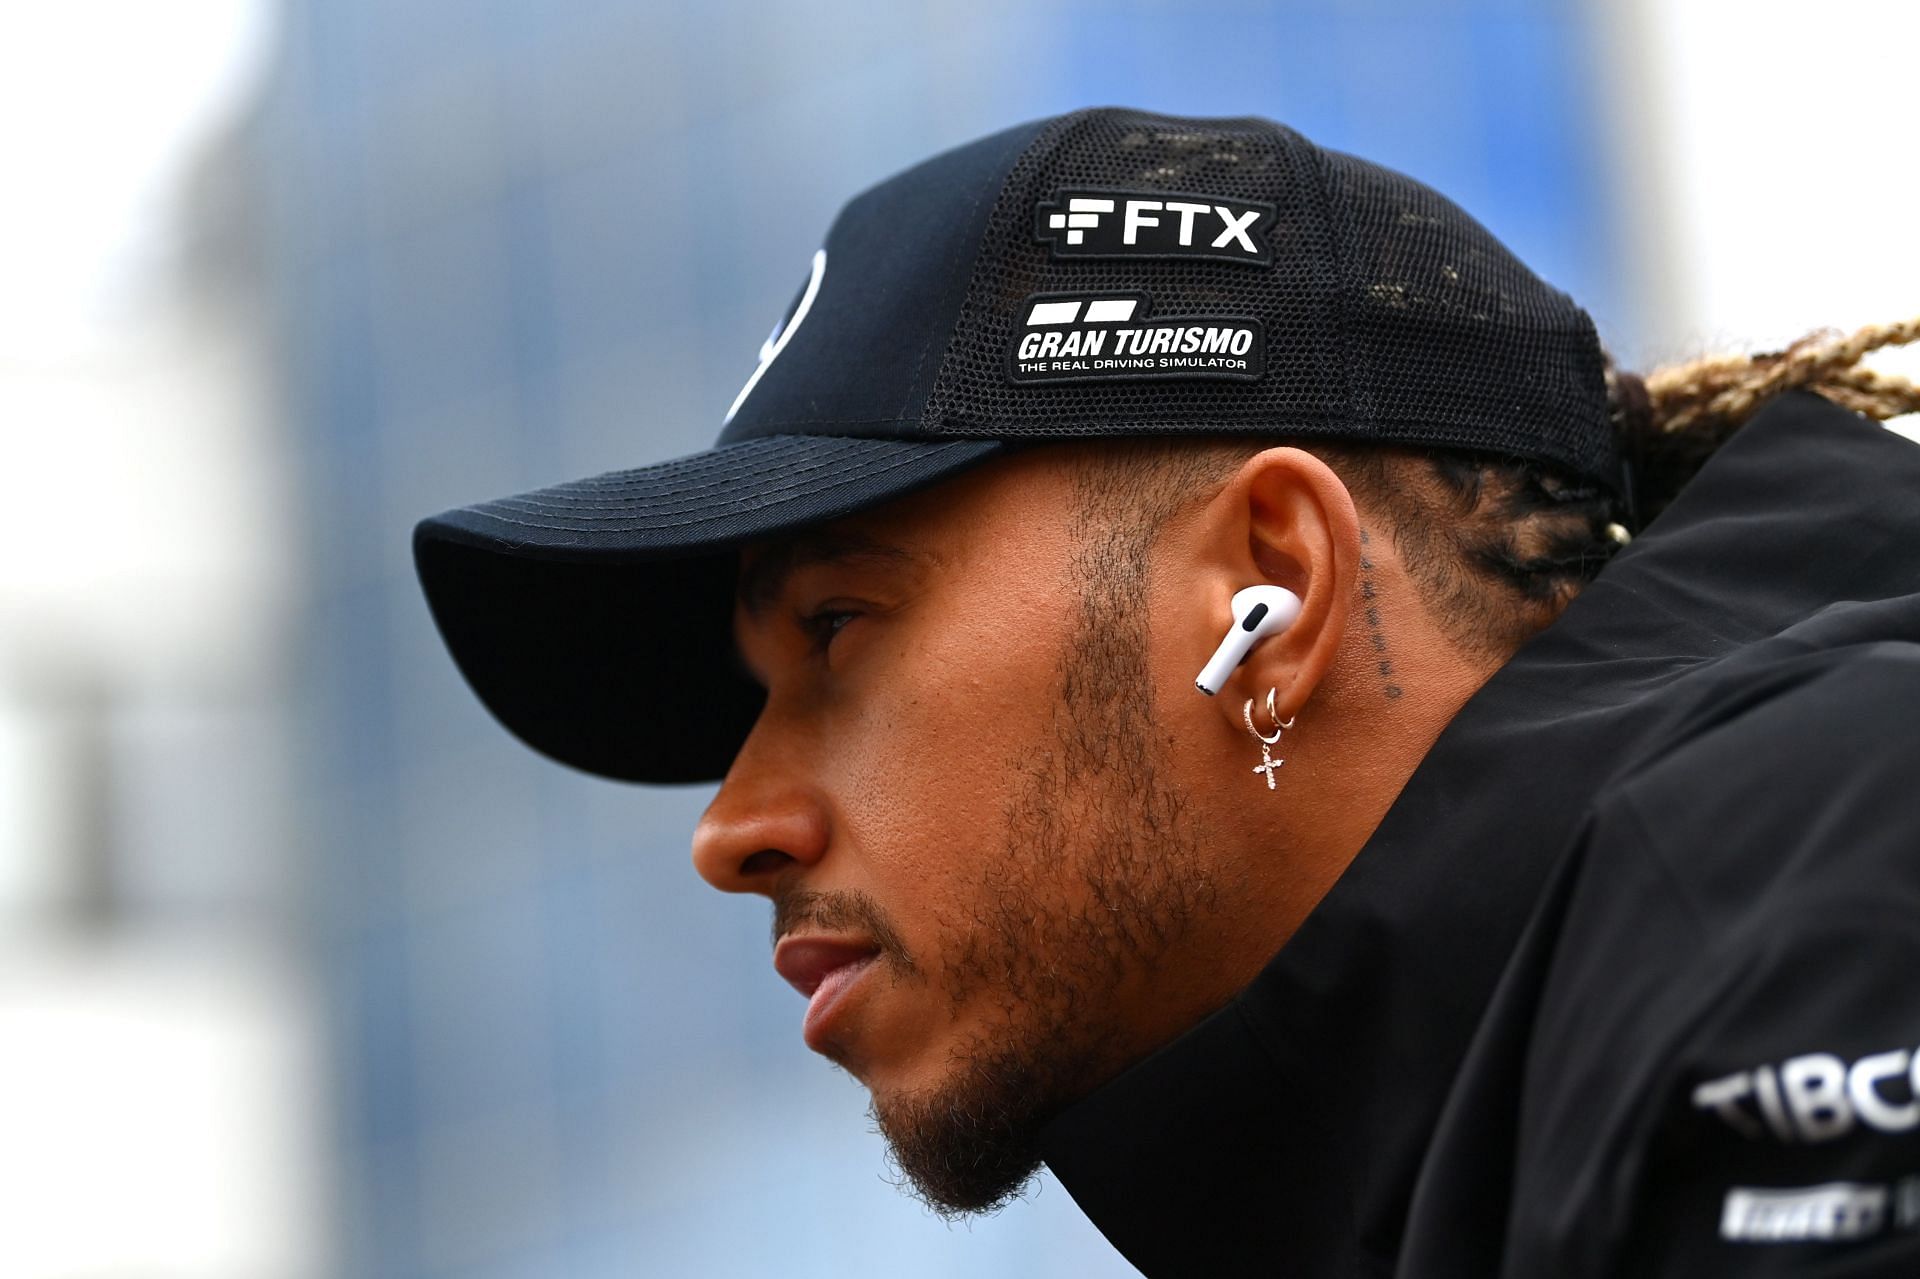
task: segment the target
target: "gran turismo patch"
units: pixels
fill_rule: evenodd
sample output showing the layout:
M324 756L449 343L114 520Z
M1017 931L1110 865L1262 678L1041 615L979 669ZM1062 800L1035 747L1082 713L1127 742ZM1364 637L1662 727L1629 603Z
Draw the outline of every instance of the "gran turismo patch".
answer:
M1264 374L1265 343L1262 325L1256 318L1225 316L1148 318L1152 299L1143 292L1034 295L1025 301L1007 352L1007 377L1018 384L1104 380L1181 378L1255 380Z
M1267 234L1278 216L1273 205L1208 195L1064 188L1036 205L1035 236L1051 246L1053 258L1205 258L1269 266L1274 258Z

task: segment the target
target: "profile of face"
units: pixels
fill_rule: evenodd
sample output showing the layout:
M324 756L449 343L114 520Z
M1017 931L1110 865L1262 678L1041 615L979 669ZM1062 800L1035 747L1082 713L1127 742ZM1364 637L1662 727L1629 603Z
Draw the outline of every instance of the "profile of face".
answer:
M1240 720L1241 698L1280 684L1284 715L1328 677L1357 584L1357 524L1343 487L1312 459L1270 482L1240 476L1222 495L1150 537L1114 535L1065 446L1026 450L876 511L749 547L742 556L734 631L741 658L768 692L765 707L694 836L695 867L714 887L771 899L779 967L810 998L804 1039L862 1083L897 1165L928 1205L948 1215L989 1210L1019 1191L1037 1168L1036 1134L1051 1116L1218 1007L1251 978L1323 889L1309 863L1293 878L1271 871L1289 857L1287 824L1276 815ZM1232 591L1255 579L1286 584L1305 600L1300 623L1264 645L1217 700L1199 695L1193 677L1224 633Z

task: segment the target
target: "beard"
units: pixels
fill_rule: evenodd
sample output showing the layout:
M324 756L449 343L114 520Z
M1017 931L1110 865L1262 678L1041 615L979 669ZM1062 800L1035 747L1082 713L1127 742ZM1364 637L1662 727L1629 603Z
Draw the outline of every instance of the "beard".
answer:
M944 948L938 975L955 1011L968 1002L994 1011L990 1026L955 1047L945 1079L929 1088L873 1096L870 1111L901 1185L946 1220L996 1211L1023 1191L1040 1169L1039 1135L1049 1121L1147 1051L1126 1014L1140 987L1213 908L1220 890L1200 857L1183 796L1167 781L1166 748L1155 730L1139 564L1110 562L1114 544L1093 542L1081 553L1081 615L1061 658L1061 699L1053 710L1050 740L1014 758L1003 846L973 885L979 908Z

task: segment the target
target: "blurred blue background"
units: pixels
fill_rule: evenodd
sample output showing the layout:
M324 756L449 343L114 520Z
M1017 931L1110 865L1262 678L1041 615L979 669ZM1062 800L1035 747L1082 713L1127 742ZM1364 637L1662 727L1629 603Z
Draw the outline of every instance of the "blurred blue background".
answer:
M1268 114L1322 141L1402 168L1452 193L1547 275L1604 310L1611 306L1610 222L1585 59L1587 14L1571 3L1325 4L704 3L699 6L295 0L262 137L274 167L273 241L290 409L306 448L314 595L302 628L319 865L320 943L339 1090L345 1269L379 1275L1131 1275L1057 1187L971 1228L948 1228L888 1185L859 1087L807 1053L798 1036L802 1003L770 970L765 902L720 898L691 875L686 837L709 792L624 789L536 760L488 719L449 663L423 608L407 556L410 523L444 507L704 448L842 200L923 156L1019 121L1091 104L1121 103L1181 114Z
M77 0L0 25L0 93L15 227L0 236L1 466L47 480L1 513L0 607L0 1054L12 1076L2 1090L0 1273L28 1276L703 1276L1118 1276L1132 1274L1051 1180L995 1218L949 1227L891 1185L861 1089L803 1048L800 999L771 971L765 903L713 894L691 872L686 841L711 790L630 788L568 772L514 742L470 696L435 634L412 575L410 526L440 509L705 448L843 200L921 157L1022 120L1098 103L1190 114L1261 114L1431 182L1589 308L1617 350L1682 354L1732 325L1743 338L1891 316L1827 285L1849 247L1823 238L1815 267L1778 253L1812 213L1751 181L1795 123L1754 124L1780 95L1739 68L1785 48L1856 92L1859 44L1748 43L1752 5L1544 0L1109 3L614 3L610 0L199 0L145 14L128 0ZM89 520L51 495L86 492Z

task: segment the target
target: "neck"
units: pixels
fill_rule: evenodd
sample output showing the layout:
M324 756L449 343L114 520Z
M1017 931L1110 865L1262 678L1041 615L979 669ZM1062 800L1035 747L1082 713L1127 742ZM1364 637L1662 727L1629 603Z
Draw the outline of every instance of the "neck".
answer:
M1435 628L1403 578L1396 595L1405 605L1395 610L1385 590L1360 603L1350 621L1342 657L1295 718L1297 724L1274 750L1287 761L1278 772L1275 805L1247 804L1243 846L1249 850L1248 875L1260 905L1261 944L1247 958L1247 979L1288 940L1365 845L1446 726L1499 666L1465 656Z

